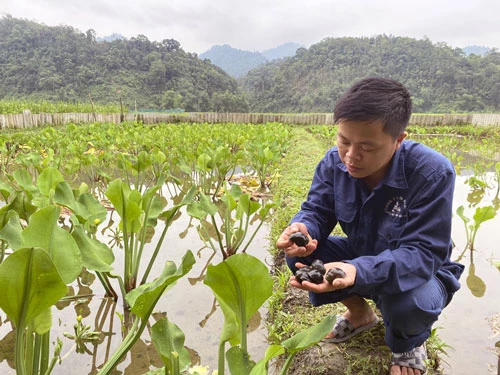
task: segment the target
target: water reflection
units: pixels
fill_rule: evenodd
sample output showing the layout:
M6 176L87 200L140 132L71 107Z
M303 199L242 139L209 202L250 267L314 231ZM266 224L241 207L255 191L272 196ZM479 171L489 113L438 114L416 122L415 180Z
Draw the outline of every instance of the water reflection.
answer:
M497 367L498 357L494 350L496 341L492 329L488 321L500 313L500 293L499 282L500 272L492 262L500 257L499 249L500 237L499 231L500 225L500 215L497 214L493 219L483 222L478 230L473 251L467 248L468 239L462 219L456 214L453 219L452 237L456 245L454 252L454 258L460 258L460 262L466 266L466 270L461 280L462 287L456 294L452 302L443 312L437 324L439 337L447 344L451 346L447 351L449 355L443 357L444 375L456 375L487 374ZM470 197L477 198L477 192L470 196L471 188L467 180L470 175L461 175L457 177L455 192L454 210L463 205L468 210L467 215L472 216L476 206L471 206ZM495 192L493 188L484 189L481 200L476 205L486 206L491 204L495 196ZM485 177L492 180L493 175L489 173Z

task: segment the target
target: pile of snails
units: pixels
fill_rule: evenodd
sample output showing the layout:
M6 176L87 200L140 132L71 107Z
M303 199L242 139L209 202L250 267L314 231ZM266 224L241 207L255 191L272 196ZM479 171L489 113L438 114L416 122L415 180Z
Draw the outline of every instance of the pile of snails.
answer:
M331 284L336 278L342 278L346 276L345 272L341 268L334 267L326 271L325 267L323 263L320 259L317 259L312 262L310 266L305 266L297 270L295 273L296 280L300 282L306 281L318 284L322 283L324 278ZM295 232L288 238L298 246L303 247L307 245L309 241L306 235L300 232Z

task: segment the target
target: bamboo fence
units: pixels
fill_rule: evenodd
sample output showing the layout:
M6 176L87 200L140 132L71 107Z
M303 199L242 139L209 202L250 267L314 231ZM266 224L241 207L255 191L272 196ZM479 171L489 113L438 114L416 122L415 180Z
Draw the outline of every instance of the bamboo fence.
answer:
M254 113L184 113L180 114L152 113L105 114L93 113L43 113L33 114L28 109L19 114L0 114L0 129L19 128L27 128L64 125L70 123L78 124L87 123L119 123L125 121L138 121L146 124L165 123L250 123L256 124L274 122L302 125L333 125L333 114L276 114ZM455 125L470 124L480 126L500 126L500 114L450 114L436 115L416 114L411 117L410 125L428 126L439 125Z

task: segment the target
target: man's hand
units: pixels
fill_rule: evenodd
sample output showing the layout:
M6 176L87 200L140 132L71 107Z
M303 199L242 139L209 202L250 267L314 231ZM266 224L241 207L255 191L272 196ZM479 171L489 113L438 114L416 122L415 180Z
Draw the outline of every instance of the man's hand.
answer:
M309 255L316 249L317 245L317 240L311 238L306 227L304 223L294 223L283 231L276 243L276 247L285 251L286 256L291 257L304 257ZM295 232L300 232L307 236L309 242L304 246L298 246L288 238Z
M338 278L334 280L331 284L324 279L321 284L316 284L309 282L305 281L301 283L296 280L295 276L291 276L289 283L292 286L304 290L311 291L317 293L322 293L329 292L341 289L354 285L356 276L356 268L352 264L341 262L333 262L329 263L325 263L325 267L327 271L331 268L336 267L342 269L347 275L343 278ZM299 263L295 263L296 267L300 269L306 265Z

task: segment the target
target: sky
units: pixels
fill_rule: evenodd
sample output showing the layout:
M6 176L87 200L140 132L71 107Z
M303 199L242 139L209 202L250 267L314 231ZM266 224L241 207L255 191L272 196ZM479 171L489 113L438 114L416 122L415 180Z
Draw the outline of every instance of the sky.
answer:
M329 37L373 37L381 34L430 40L434 43L444 43L454 48L476 45L500 49L500 0L275 0L69 0L0 0L0 15L26 19L50 26L70 26L82 32L93 29L98 37L103 37L116 33L129 38L144 35L151 41L161 41L165 39L175 39L186 52L203 53L215 45L227 44L234 48L251 51L263 51L292 41L307 47Z

